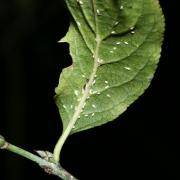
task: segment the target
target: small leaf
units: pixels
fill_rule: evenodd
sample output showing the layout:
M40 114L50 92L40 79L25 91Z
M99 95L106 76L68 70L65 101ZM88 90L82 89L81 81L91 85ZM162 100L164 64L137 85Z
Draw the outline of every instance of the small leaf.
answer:
M64 69L60 77L59 85L56 89L56 95L55 99L63 122L63 134L74 133L100 125L113 120L125 111L129 105L133 103L144 91L149 85L157 66L159 60L164 29L164 19L161 9L157 0L66 0L67 5L73 17L67 35L60 41L69 43L70 47L70 52L73 62L72 66Z

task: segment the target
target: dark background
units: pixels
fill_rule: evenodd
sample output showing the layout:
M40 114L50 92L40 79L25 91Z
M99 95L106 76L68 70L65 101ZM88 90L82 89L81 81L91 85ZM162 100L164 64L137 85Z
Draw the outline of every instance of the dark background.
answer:
M176 1L160 0L166 19L166 31L161 60L155 76L149 89L122 115L117 120L102 126L73 135L67 141L62 152L62 165L81 180L119 179L123 180L134 179L140 179L144 180L151 179L180 179L179 172L179 162L177 159L179 139L177 138L179 126L177 124L179 118L177 109L178 97L178 90L179 78L177 77L178 71L178 47L179 49L178 36L179 31L177 25L179 17L178 7ZM38 149L52 151L57 140L61 133L62 127L58 112L53 100L54 90L58 83L59 75L62 69L71 64L71 60L68 54L68 45L64 44L58 44L57 41L64 36L68 28L69 18L69 13L62 0L0 0L0 133L4 136L11 142L30 151ZM18 180L33 179L54 180L58 178L46 174L34 163L23 158L8 152L0 151L0 180Z

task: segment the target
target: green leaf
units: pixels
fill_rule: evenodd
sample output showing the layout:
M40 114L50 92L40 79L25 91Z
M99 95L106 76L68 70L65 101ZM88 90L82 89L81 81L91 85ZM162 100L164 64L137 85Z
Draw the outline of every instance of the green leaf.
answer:
M73 17L67 35L59 42L67 42L70 46L70 52L73 62L72 66L64 69L60 76L60 81L56 91L56 95L55 99L63 122L63 137L64 141L68 135L74 133L100 125L113 120L125 111L129 105L133 103L144 91L149 85L155 71L160 55L164 29L164 19L161 9L157 0L66 0L67 5Z

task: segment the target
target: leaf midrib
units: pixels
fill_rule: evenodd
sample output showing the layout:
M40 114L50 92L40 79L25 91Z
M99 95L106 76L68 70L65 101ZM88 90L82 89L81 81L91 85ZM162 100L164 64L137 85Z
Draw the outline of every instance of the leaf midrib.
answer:
M84 93L82 97L72 118L72 120L70 120L70 122L68 126L69 126L71 127L70 132L71 130L75 124L77 120L78 120L80 115L83 110L86 103L86 101L90 95L90 91L97 72L97 70L100 64L98 62L99 47L100 47L101 41L98 36L96 39L96 43L97 42L95 51L94 56L94 63L93 70L88 82L87 83L85 87ZM65 128L68 129L68 128L69 127Z
M73 115L71 120L69 122L68 126L64 129L61 137L56 145L54 152L54 155L56 155L60 154L62 147L67 138L70 134L72 130L75 126L75 124L80 117L81 114L86 104L86 102L89 96L90 96L90 92L92 85L93 87L93 82L96 76L97 70L100 65L98 61L99 52L99 48L101 43L101 41L98 35L97 34L96 41L96 46L94 54L94 63L93 70L90 76L89 80L86 85L85 88L83 95L80 100L78 105L76 106L75 111ZM53 157L56 159L58 159L58 157Z

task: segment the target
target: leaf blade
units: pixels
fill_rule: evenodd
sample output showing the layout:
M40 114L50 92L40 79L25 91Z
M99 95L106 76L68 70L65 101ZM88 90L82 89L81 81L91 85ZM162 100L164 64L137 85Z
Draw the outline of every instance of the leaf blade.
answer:
M70 29L65 38L66 42L70 43L70 52L73 59L73 65L71 70L65 69L61 76L59 85L56 92L56 103L60 111L63 122L64 132L78 110L77 115L70 133L74 133L103 124L114 119L124 112L130 104L132 104L144 91L149 85L155 70L160 55L162 39L162 35L164 30L164 25L162 13L156 0L140 0L132 1L128 0L118 1L108 0L104 1L86 0L82 1L66 0L67 4L76 22L71 23ZM103 26L105 21L108 28ZM93 11L95 16L90 17ZM102 15L103 12L107 12L105 16ZM119 17L121 24L118 21ZM107 10L102 11L103 8ZM107 7L113 7L107 9Z

